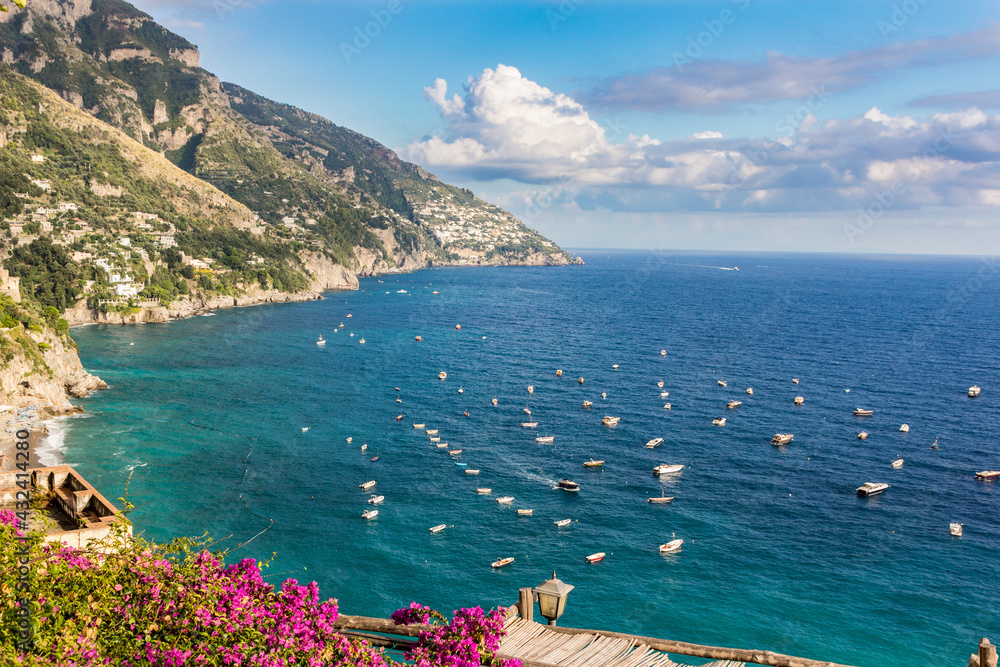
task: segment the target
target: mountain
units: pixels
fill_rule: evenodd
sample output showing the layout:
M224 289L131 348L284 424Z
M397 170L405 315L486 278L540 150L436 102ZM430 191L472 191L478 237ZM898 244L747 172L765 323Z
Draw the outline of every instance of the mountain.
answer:
M295 248L308 248L359 275L406 270L433 264L566 264L578 261L505 211L476 197L471 191L446 184L417 166L400 160L394 152L374 140L299 109L267 99L237 85L223 82L199 66L199 54L194 44L156 24L152 18L122 0L31 0L27 9L0 15L0 61L47 87L79 109L112 126L245 206L263 227Z

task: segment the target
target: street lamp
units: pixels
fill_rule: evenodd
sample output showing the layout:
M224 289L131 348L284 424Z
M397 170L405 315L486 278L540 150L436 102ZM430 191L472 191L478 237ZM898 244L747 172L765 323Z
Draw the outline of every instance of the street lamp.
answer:
M566 600L569 593L574 587L563 582L556 577L555 571L553 571L552 577L533 589L533 593L537 596L540 614L548 620L549 625L556 626L556 620L564 613Z

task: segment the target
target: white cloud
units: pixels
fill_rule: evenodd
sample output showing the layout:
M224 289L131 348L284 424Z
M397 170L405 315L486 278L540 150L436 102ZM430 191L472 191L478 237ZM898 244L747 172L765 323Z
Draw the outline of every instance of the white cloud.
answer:
M400 151L403 157L429 168L447 170L480 180L506 178L546 187L542 195L552 201L574 200L579 207L629 211L711 210L758 211L815 211L853 209L864 205L888 186L899 190L893 205L900 209L994 205L1000 188L1000 115L990 116L975 108L924 118L888 114L874 107L859 117L821 121L810 114L778 140L729 138L709 129L679 140L664 141L602 128L576 100L526 79L515 67L501 65L467 81L462 95L447 96L447 83L439 78L424 91L438 108L447 126L443 134L412 143Z

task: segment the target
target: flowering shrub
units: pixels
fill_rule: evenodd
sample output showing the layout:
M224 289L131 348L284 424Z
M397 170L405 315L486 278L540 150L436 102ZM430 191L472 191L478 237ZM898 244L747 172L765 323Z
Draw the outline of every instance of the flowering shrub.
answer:
M17 540L15 515L0 511L0 665L22 666L93 667L104 665L171 667L190 666L275 667L390 667L396 664L366 641L347 638L333 628L339 613L335 599L321 601L317 584L286 580L279 591L263 580L261 570L268 565L248 559L226 566L222 554L207 551L210 541L178 540L162 546L127 536L121 527L95 549L83 551L42 542L40 534ZM441 614L415 604L392 615L401 622L441 623L411 651L420 666L500 665L493 657L503 628L497 612L484 617L481 609L461 610L449 625ZM17 620L20 593L16 590L17 552L26 543L31 561L31 613L34 638L31 652L23 653L18 649Z
M413 601L409 608L396 611L390 617L398 625L409 625L414 623L433 624L433 628L420 634L418 643L406 653L405 657L419 667L445 666L452 667L477 667L481 665L500 667L520 667L520 660L500 660L495 655L504 632L504 615L500 609L495 609L486 615L481 608L465 608L455 611L452 621L448 624L441 614Z

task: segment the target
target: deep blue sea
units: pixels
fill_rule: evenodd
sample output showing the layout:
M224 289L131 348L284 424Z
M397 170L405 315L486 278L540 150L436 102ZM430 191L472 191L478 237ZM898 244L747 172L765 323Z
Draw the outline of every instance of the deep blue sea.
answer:
M362 280L360 292L329 292L324 301L229 310L163 325L74 328L84 366L107 381L111 388L81 402L88 414L56 425L49 454L75 466L111 500L122 496L128 472L135 529L156 540L211 533L237 558L274 558L266 571L271 581L315 579L345 613L384 616L416 599L447 612L460 606L513 604L519 587L538 585L553 572L573 586L562 625L609 629L705 644L764 649L866 667L963 665L983 635L1000 642L1000 484L975 480L975 470L1000 469L1000 276L992 259L799 255L722 255L583 252L586 267L441 269ZM413 423L435 429L480 476L468 476ZM375 520L364 521L366 479L386 498ZM867 480L892 484L884 495L862 500L854 490ZM683 463L683 473L659 480L651 471L659 463ZM686 540L680 554L660 556L657 547L675 535ZM795 433L793 444L779 448L768 443L775 432ZM552 488L564 476L582 484L576 495ZM677 499L670 505L649 505L645 498L663 492ZM537 432L520 427L527 406L539 423ZM500 556L515 556L514 565L494 571L489 564ZM600 425L604 414L622 417L617 429ZM952 521L966 524L963 538L949 536ZM605 561L589 566L584 556L607 551ZM851 415L858 405L876 411L869 419ZM607 460L602 469L584 469L589 457ZM984 388L977 400L965 395L974 383ZM665 439L655 451L643 446L653 436ZM543 433L556 437L553 445L535 444ZM497 505L500 495L515 496L513 506ZM517 517L516 508L534 508L533 517Z

